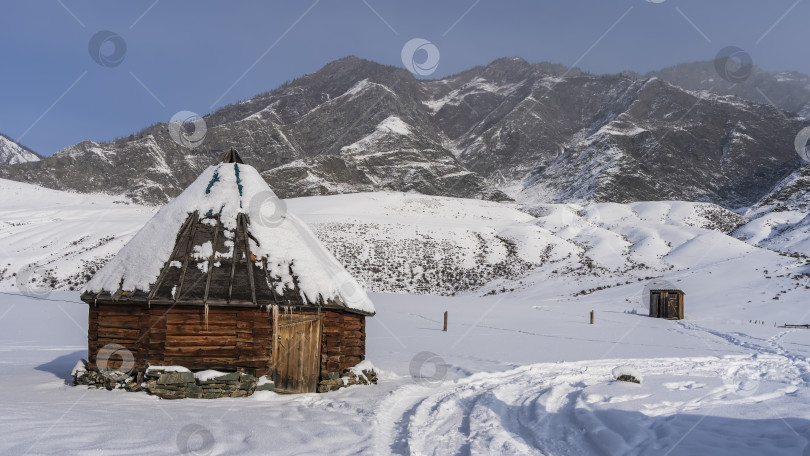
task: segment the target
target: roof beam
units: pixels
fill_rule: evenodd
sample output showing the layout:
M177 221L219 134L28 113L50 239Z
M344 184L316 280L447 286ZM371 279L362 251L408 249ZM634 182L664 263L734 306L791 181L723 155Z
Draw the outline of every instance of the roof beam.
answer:
M192 215L192 224L186 246L184 259L178 284L174 296L174 302L176 303L181 294L184 281L194 239L199 221L199 216L198 211L194 211Z
M246 216L240 213L239 218L243 231L245 247L245 254L247 270L252 300L255 306L257 304L256 293L253 269L253 263L251 257L249 242L248 230Z
M212 272L216 256L216 251L218 239L219 232L221 228L221 219L219 215L216 215L216 221L217 221L213 237L212 244L212 253L210 257L207 270L207 274L206 285L203 298L203 305L207 304L209 293L210 287L212 279Z
M148 300L152 300L165 279L166 276L170 267L171 262L180 254L180 242L186 234L190 228L192 223L193 214L189 214L178 233L175 243L175 246L168 260L165 264L157 280L150 291L148 296Z

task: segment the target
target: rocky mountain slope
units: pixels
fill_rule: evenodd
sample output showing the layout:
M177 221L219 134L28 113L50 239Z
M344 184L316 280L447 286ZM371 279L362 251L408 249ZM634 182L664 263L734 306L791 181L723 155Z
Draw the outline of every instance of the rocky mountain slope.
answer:
M746 212L745 216L751 219L749 223L737 230L733 235L745 241L758 246L787 253L796 256L807 258L810 251L810 163L790 174L776 185L773 190L766 195Z
M19 144L4 135L0 134L0 166L39 161L41 157L26 147Z
M521 201L571 202L576 201L692 200L714 202L731 208L752 204L788 172L801 164L791 142L806 122L769 106L704 92L690 92L656 78L640 80L629 75L595 76L574 72L564 73L562 68L545 65L529 65L519 59L499 60L487 67L433 84L437 92L429 103L444 126L460 159L472 170L500 183L507 193ZM475 109L482 106L493 106L492 110Z
M725 80L718 75L713 61L703 61L677 65L647 74L645 78L658 77L681 87L691 90L710 90L716 93L736 96L751 101L764 104L772 104L778 108L810 118L810 76L795 71L767 72L756 66L752 65L749 72L743 69L743 73L732 81Z
M86 141L67 148L42 161L1 168L0 177L34 183L53 188L123 194L141 203L161 204L177 194L225 149L235 146L245 160L259 169L270 185L283 197L385 190L418 192L431 195L528 202L683 200L713 202L731 208L751 205L801 163L793 148L794 135L810 121L774 108L733 97L686 90L657 78L643 79L629 74L598 76L546 63L532 65L520 59L503 59L439 80L418 80L405 70L351 57L330 63L321 70L246 101L225 107L203 118L208 130L199 147L188 149L172 140L167 123L157 124L127 138L103 144Z

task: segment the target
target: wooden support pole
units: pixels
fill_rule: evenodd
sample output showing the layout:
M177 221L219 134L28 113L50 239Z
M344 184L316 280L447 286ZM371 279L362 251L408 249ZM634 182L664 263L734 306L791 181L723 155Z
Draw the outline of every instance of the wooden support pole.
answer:
M591 310L590 313L590 324L594 324L594 310Z
M443 331L447 332L448 316L448 311L445 311L444 314L444 322Z

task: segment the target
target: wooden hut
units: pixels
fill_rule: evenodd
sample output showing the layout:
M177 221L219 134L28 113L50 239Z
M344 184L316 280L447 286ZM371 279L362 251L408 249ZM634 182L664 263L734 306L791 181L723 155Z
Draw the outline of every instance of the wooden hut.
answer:
M181 195L160 209L120 252L87 283L81 299L89 305L88 368L97 369L97 356L101 347L121 345L131 353L136 371L152 366L178 365L194 370L246 371L257 376L270 375L279 392L315 392L321 374L338 372L355 365L365 358L365 317L376 313L366 293L298 218L290 214L254 168L244 164L233 149L216 164L205 170Z
M684 292L676 289L652 289L650 292L650 317L678 320L684 319Z

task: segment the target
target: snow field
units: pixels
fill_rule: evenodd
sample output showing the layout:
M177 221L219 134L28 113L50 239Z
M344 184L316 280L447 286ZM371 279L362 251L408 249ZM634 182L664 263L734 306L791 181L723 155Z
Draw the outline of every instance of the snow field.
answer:
M69 387L71 369L86 355L87 308L73 292L21 287L33 297L20 296L13 274L33 260L63 289L81 272L82 260L99 263L127 241L155 209L116 203L115 197L68 194L1 180L0 246L6 259L0 266L0 350L0 454L172 454L191 446L203 454L416 454L585 454L803 454L810 442L810 365L810 330L776 328L783 323L806 323L810 316L807 260L760 248L770 241L788 246L759 218L736 231L755 233L744 241L726 234L740 218L711 204L679 202L578 205L537 205L522 212L517 205L385 192L295 199L286 202L341 261L371 289L403 292L399 294L371 293L378 314L367 321L367 357L379 370L380 384L328 393L288 396L262 391L247 399L163 401L143 394ZM686 291L686 321L648 319L645 287L664 280ZM613 369L627 365L644 377L641 385L614 381ZM433 288L419 288L419 277L440 278ZM800 231L792 230L790 246L801 246ZM443 311L449 311L449 331L441 332ZM430 296L413 292L452 293L456 296ZM588 324L589 311L595 310L595 325Z
M638 285L626 285L564 302L565 293L543 299L522 292L481 298L470 296L446 297L371 294L379 313L368 321L368 358L380 371L380 384L372 387L354 387L328 394L282 395L262 391L247 399L162 401L144 394L79 388L66 385L75 360L86 356L86 305L77 303L36 301L22 296L3 296L0 305L0 426L6 431L0 454L177 454L179 438L205 445L203 454L317 454L597 454L800 454L810 440L810 414L808 393L810 332L712 320L711 313L695 309L694 319L681 322L658 320L620 311L629 306L610 295L633 295ZM644 378L642 385L614 381L613 369L629 365ZM411 376L413 360L426 350L436 355L419 366L417 378ZM55 292L49 298L77 302L77 293ZM449 331L441 332L441 313L449 309ZM587 309L597 307L596 325L587 324ZM551 284L555 292L564 291L565 285Z

